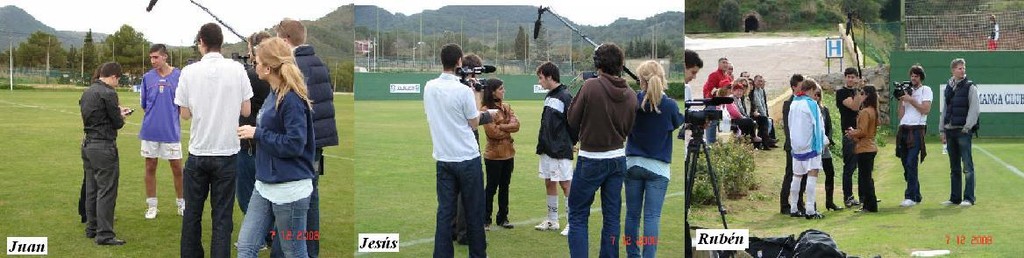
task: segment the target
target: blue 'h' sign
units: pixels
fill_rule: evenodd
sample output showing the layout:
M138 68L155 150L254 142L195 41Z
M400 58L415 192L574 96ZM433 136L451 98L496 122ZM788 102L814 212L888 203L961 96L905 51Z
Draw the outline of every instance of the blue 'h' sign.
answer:
M826 41L826 58L842 58L843 54L842 39L840 38L827 38Z

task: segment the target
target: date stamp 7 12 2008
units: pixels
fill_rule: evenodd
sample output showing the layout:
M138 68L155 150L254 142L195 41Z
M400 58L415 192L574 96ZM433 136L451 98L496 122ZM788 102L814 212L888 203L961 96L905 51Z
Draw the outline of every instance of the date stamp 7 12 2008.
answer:
M945 241L947 245L956 245L960 246L965 245L981 245L983 246L987 245L991 245L995 242L991 235L953 235L946 234L945 237Z

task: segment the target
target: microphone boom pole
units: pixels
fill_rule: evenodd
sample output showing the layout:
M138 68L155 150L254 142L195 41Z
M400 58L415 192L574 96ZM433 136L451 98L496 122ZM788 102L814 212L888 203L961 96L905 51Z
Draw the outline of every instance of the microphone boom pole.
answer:
M238 33L231 27L225 23L218 17L212 13L209 9L202 5L198 3L194 0L190 0L190 2L197 6L204 11L214 18L218 23L226 28L233 34L240 38L243 42L249 43L245 37Z
M538 21L540 21L541 16L544 12L548 12L581 37L587 42L591 44L595 49L600 45L595 43L591 38L581 32L579 29L572 25L566 20L551 10L550 7L539 7L538 14ZM623 71L629 75L633 79L639 83L639 78L624 65L623 66ZM537 33L535 28L535 35Z

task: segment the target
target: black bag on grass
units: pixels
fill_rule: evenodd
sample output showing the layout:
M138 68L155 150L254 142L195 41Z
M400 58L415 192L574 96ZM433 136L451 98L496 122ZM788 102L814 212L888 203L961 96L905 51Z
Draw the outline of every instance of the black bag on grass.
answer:
M797 242L792 235L785 237L764 238L752 237L749 238L749 244L746 252L753 257L774 258L787 258L794 257L795 252L794 251Z
M818 230L812 229L802 232L794 249L795 251L795 257L833 258L846 258L846 254L839 250L834 240L828 234Z

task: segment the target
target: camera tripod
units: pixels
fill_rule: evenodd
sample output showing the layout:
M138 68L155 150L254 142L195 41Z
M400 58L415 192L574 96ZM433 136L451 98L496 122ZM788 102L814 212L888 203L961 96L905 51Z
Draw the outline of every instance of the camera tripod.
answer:
M686 173L684 199L685 199L684 214L685 246L685 257L693 257L691 248L692 244L692 238L690 234L689 211L692 201L692 193L697 171L697 167L700 161L700 155L703 154L705 162L706 170L709 175L724 229L729 229L725 217L726 212L722 205L718 183L717 176L711 165L709 150L707 145L703 138L704 131L704 126L699 125L690 128L692 138L687 145L687 152L684 165L684 173ZM678 138L685 139L685 129L679 133Z

